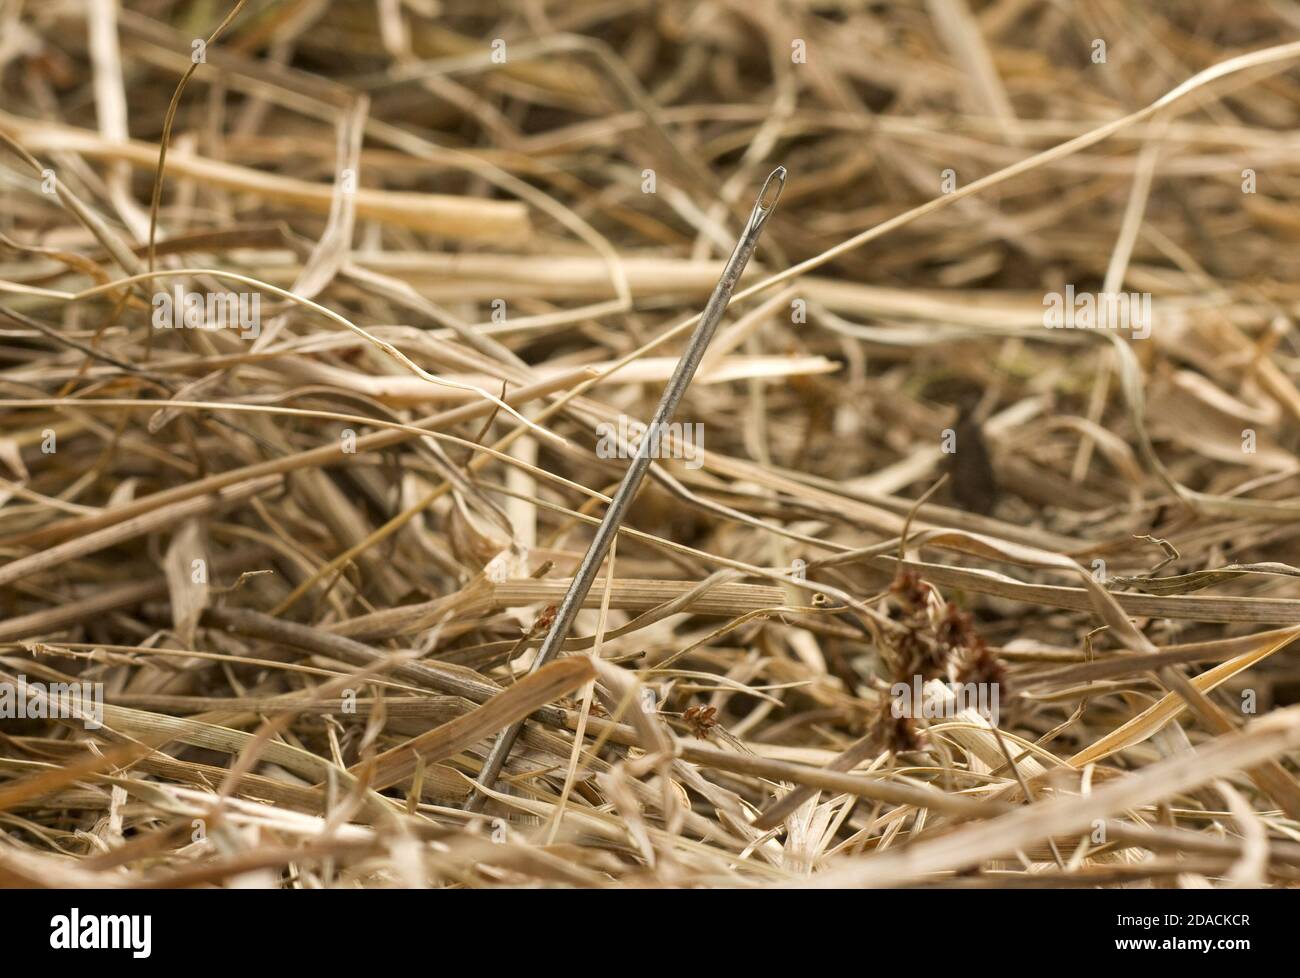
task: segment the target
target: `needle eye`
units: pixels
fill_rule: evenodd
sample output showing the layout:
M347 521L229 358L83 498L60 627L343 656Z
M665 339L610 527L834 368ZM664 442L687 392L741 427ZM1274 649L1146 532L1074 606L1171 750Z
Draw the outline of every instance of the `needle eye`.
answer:
M776 204L783 189L787 171L784 166L778 166L768 177L759 195L757 207L762 212L770 211Z

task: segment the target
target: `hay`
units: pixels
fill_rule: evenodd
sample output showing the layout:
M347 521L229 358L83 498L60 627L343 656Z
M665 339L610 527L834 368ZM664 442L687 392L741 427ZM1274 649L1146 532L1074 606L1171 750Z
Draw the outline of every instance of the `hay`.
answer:
M367 3L161 3L25 4L6 22L0 144L0 885L103 887L1293 885L1300 877L1300 722L1297 422L1300 418L1294 196L1300 44L1285 6L1220 0L1192 5L933 0L923 5L597 4ZM528 670L612 491L768 171L790 170L780 205L559 660ZM530 718L482 815L465 805L496 733Z

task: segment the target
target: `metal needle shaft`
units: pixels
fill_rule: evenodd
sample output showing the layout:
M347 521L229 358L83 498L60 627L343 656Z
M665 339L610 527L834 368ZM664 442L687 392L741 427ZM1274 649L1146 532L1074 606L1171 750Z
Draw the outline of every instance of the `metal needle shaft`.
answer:
M649 428L611 501L588 549L556 613L554 621L531 666L535 670L553 659L559 652L594 581L627 511L652 461L651 455L658 440L651 433L662 431L671 420L696 371L783 188L787 170L777 166L764 183L745 228L664 391ZM492 789L526 721L520 720L502 731L486 759L477 784ZM466 810L480 812L488 796L477 789L466 802Z

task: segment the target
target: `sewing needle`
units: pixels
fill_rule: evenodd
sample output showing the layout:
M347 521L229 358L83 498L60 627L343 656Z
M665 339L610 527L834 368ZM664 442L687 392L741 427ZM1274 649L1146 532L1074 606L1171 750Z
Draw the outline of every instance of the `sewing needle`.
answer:
M659 440L651 433L662 431L671 420L698 367L782 191L787 170L779 165L766 179L739 240L664 391L649 428L641 440L636 453L610 503L531 667L536 670L557 656L597 576L598 571L652 461L652 453ZM486 758L478 780L478 787L492 789L526 721L519 720L502 731ZM465 804L466 811L479 812L488 798L483 790L475 790Z

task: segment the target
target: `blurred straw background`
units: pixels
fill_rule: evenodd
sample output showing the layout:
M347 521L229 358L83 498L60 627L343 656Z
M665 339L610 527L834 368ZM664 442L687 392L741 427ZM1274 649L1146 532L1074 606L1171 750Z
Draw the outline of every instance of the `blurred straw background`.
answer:
M806 2L291 0L4 1L0 29L0 884L22 886L1289 886L1300 880L1299 562L1300 5L1289 0ZM664 446L560 660L530 676L529 662L625 464L607 434L648 418L767 173L782 163L791 175L765 237ZM1045 302L1073 293L1135 294L1150 302L1149 331L1045 329ZM532 716L483 816L462 807L495 733ZM45 716L72 703L64 683L102 683L102 724ZM938 716L894 718L890 685L915 679ZM997 691L995 715L960 708L945 680Z

